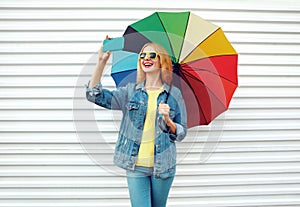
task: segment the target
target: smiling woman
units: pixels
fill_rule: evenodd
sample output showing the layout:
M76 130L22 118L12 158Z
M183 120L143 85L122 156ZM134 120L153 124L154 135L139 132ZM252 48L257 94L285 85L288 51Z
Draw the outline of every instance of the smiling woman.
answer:
M231 207L235 206L244 207L300 207L300 73L300 62L300 0L253 0L249 1L219 0L178 1L170 0L159 1L123 0L104 1L88 0L0 0L0 183L0 206L5 207L96 207L130 207L130 202L124 170L112 164L113 146L117 140L120 117L118 111L111 112L85 100L84 85L90 77L96 64L94 54L99 45L99 39L107 34L116 37L122 35L127 25L159 9L165 11L184 11L189 10L221 26L229 39L240 54L239 63L239 73L240 85L225 116L220 117L210 125L189 129L184 142L176 143L177 157L176 173L168 198L168 207ZM115 87L114 79L109 77L110 59L101 80L104 87ZM142 108L139 103L132 102L126 106L133 116ZM133 62L136 70L139 48ZM171 106L170 117L175 117L175 112ZM219 127L221 122L225 122L224 128ZM123 142L130 147L133 142ZM178 27L177 23L169 26Z
M146 43L142 48L139 57L137 69L137 83L140 83L146 79L146 76L147 72L151 72L155 71L155 68L159 68L160 73L161 71L161 77L158 79L170 85L172 81L172 63L170 58L168 54L164 48L161 45L153 43ZM146 84L149 87L155 84L149 79L147 79ZM153 77L148 75L148 78L152 78ZM152 69L153 70L148 70L148 69Z
M104 68L111 52L103 52L101 47L99 51L99 61L90 81L86 89L86 96L89 101L108 109L120 110L123 112L123 116L118 139L115 150L114 163L127 171L127 179L132 207L146 206L145 207L157 206L161 207L166 206L168 195L174 178L176 167L176 150L175 141L181 141L186 135L187 128L186 123L186 108L180 90L174 86L170 90L172 78L172 65L170 57L163 47L154 43L147 43L142 48L139 54L138 60L137 77L136 84L130 83L113 91L102 88L100 81ZM162 131L159 126L157 117L161 115L165 123L168 127L168 131ZM168 103L163 103L168 95Z

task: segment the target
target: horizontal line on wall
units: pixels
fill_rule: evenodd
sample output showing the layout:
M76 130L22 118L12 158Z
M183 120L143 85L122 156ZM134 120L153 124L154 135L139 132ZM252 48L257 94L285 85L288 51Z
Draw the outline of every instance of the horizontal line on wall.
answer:
M23 19L17 18L0 18L1 21L3 22L7 21L8 22L20 21L21 22L31 21L38 22L43 22L47 21L48 22L52 22L63 21L67 23L68 22L81 21L86 21L90 22L95 21L99 22L100 21L129 21L133 22L138 21L141 19L139 18L92 18L71 18L73 19L67 18L57 18L53 19L49 18L35 18L37 19L29 18L21 18ZM300 21L295 21L285 20L287 21L281 20L275 20L273 21L261 19L262 20L237 20L227 19L229 20L223 19L224 20L216 19L204 19L210 22L214 22L227 23L225 22L234 23L269 23L296 24L300 24Z
M0 100L6 100L6 99L10 101L16 100L30 100L34 101L35 100L54 100L52 99L59 100L86 100L86 98L74 97L68 97L70 98L62 97L18 97L20 98L14 97L0 97ZM258 101L267 99L272 100L276 99L277 101L280 100L293 100L298 101L300 97L293 97L295 96L287 97L276 96L272 97L240 97L234 96L233 99L240 100L247 99L245 100L254 99ZM290 106L285 106L287 107L281 106L283 107L274 107L274 109L279 108L279 109L290 108ZM99 108L95 108L95 110L104 110L100 108ZM265 108L265 105L263 108L263 106L261 107L257 107L260 109ZM249 108L250 107L245 107L245 109ZM298 108L296 107L295 107L296 109Z
M269 74L271 75L263 74L259 74L255 75L251 74L238 74L238 77L244 77L242 78L250 77L254 78L263 77L276 78L280 77L283 78L288 77L292 77L296 78L300 77L300 75L288 74ZM79 75L81 76L73 75L63 75L62 77L91 77L91 75ZM7 75L12 77L25 77L28 75L19 75L21 76L16 75ZM50 76L57 77L61 77L60 75L45 75L45 77L52 77ZM43 77L43 75L31 75L34 77L38 76ZM2 76L4 77L8 77L5 75L0 75L0 77ZM111 76L107 74L105 77L109 77Z
M38 33L41 32L54 33L58 33L65 32L63 33L74 32L86 33L93 32L123 32L125 31L125 27L124 29L118 29L112 30L114 29L106 30L102 29L92 30L85 30L87 29L81 30L2 30L0 29L1 32L4 33L9 33L14 32L19 33L34 32ZM262 31L264 32L258 31L224 31L226 35L227 34L270 34L291 34L293 35L300 34L300 32L295 31L283 31L280 30L276 31ZM82 42L97 42L95 41L90 41L87 40ZM35 43L37 41L32 41L32 43ZM1 41L0 39L0 42L4 42L5 41ZM31 41L27 41L30 43L31 43ZM67 43L69 41L67 40L66 40ZM66 41L61 41L61 42L65 42ZM10 42L14 42L16 41L12 41ZM280 42L277 43L280 44ZM48 41L51 42L53 41Z
M48 62L50 63L21 63L15 64L17 63L5 64L1 64L0 62L0 67L3 66L96 66L96 62L94 63L54 63ZM240 66L261 66L265 67L267 66L274 67L278 66L285 67L300 67L300 64L272 64L268 63L264 64L258 63L260 64L253 63L249 64L245 63L241 64L238 65ZM106 65L109 66L109 65L110 64Z
M6 40L0 40L0 43L5 44L13 44L17 43L30 44L56 44L63 43L68 44L72 43L81 44L81 43L85 44L89 43L90 44L97 44L102 43L102 39L97 39L89 40L88 38L79 40L72 40L68 39L65 37L67 39L61 40L54 40L50 39L46 40L35 40L37 39L29 40L22 40L21 34L20 33L32 33L32 31L17 31L19 32L14 32L20 34L20 40L17 39L12 41L10 40L4 41ZM300 44L300 39L296 39L295 42L292 42L293 39L288 42L281 42L277 40L273 40L273 42L269 41L257 41L253 37L251 41L233 41L235 40L230 41L231 44L238 45L254 45L252 44L259 45L277 45L282 46L289 45ZM69 33L73 34L73 31L58 31L54 32L51 33L54 33L52 34L58 33L56 35L63 33ZM287 33L276 33L274 37L279 34L282 37L289 34L289 32L285 32ZM3 32L1 31L2 34L7 33L7 35L11 35L13 33L10 31ZM269 33L254 33L252 34L261 35L266 35ZM250 33L249 32L241 33L234 33L234 32L232 34L242 34L246 35ZM294 36L289 38L291 38L296 37L299 33L290 33ZM51 32L46 32L41 31L41 32L46 33L50 34ZM34 31L33 33L34 33L38 34L39 32ZM83 32L78 32L79 35ZM117 33L121 35L122 37L122 33ZM260 39L260 36L256 37ZM109 32L111 31L106 31Z
M189 161L181 162L179 165L183 167L187 165L189 166L192 165L198 165L202 164L209 165L216 165L214 166L221 165L228 165L226 164L233 165L238 165L249 164L253 165L258 164L274 164L283 163L283 162L287 164L294 162L292 161L287 161L289 160L283 161L273 161L268 160L264 161L234 161L230 160L232 161L224 161L222 162L218 161L201 163L200 161L195 162ZM60 167L66 167L77 166L81 167L88 166L99 166L99 164L93 164L93 165L88 163L84 164L73 164L71 160L70 162L67 161L64 162L59 164L44 163L30 164L23 164L25 163L19 164L0 164L0 167L4 166L7 167L13 166L14 167L18 166L27 167L31 166L34 167L43 166L47 167L51 166ZM106 167L110 166L113 167L117 167L113 164L114 163L110 164L101 163L101 166ZM193 174L196 178L196 176L201 173ZM192 176L190 172L188 176ZM50 162L55 162L55 160ZM179 173L178 175L175 176L179 176ZM93 163L93 161L90 162ZM184 175L183 175L181 176L186 176ZM1 175L0 178L2 177Z
M82 85L78 85L80 86L75 85L73 86L0 86L0 89L19 89L17 88L24 89L35 89L37 88L42 89L40 88L47 89L68 89L72 88L73 89L83 88L86 86ZM251 88L272 89L280 88L287 89L296 89L300 88L300 86L289 86L281 85L283 86L271 85L269 86L259 85L243 86L239 85L238 88L242 88L246 89ZM276 94L271 98L282 98L282 96L276 96ZM105 87L108 89L113 89L116 87ZM59 98L57 97L48 97L51 98ZM0 97L0 99L1 99L5 97ZM9 98L10 97L6 97L4 98ZM300 93L299 96L300 98Z
M91 164L83 164L85 165L79 164L68 164L67 166L63 166L60 164L47 164L47 167L96 167L99 165ZM27 165L21 164L8 164L10 165L4 164L0 164L0 167L31 167L29 166L35 167L44 166L42 163L41 165L35 164L25 164ZM279 167L280 165L281 164L295 164L300 163L295 161L280 161L276 162L273 162L268 164L278 164ZM227 164L209 163L205 163L205 166L216 166L221 165L223 166ZM255 166L257 164L265 164L265 162L256 162L254 163L247 163L247 164ZM7 176L0 176L1 177L20 177L18 176L14 176L11 175ZM190 165L181 163L180 165L184 166L183 167L183 169L185 165ZM237 163L233 163L230 165L234 165L238 166L238 164ZM24 175L27 177L37 177L35 176L28 176ZM108 175L106 174L102 177L106 177ZM238 173L241 174L246 174L244 173ZM40 177L44 177L44 176L40 176ZM58 176L54 176L52 177L56 177ZM209 174L206 175L210 175L210 172ZM46 177L50 177L48 176L46 176ZM97 176L100 177L102 176ZM110 166L112 166L111 164ZM279 173L281 173L280 171ZM59 175L58 177L60 177ZM76 175L75 177L77 177Z
M250 130L246 128L242 128L244 129L233 129L235 130L230 129L214 130L214 132L223 132L225 131L229 133L230 132L255 132L268 131L272 131L272 132L276 131L283 132L281 131L290 132L299 132L299 128L291 128L287 129L283 128L279 129L265 129L267 128L261 129L254 129ZM64 130L58 131L45 130L41 131L32 130L22 131L10 131L2 130L1 129L0 134L3 133L77 133L77 131L76 130L72 131L62 131ZM99 131L80 131L80 133L99 133ZM110 133L112 132L111 130L105 131L106 130L101 130L101 133ZM202 130L203 132L207 132L211 130ZM113 132L116 132L115 129Z
M18 30L14 29L8 30L7 29L3 30L2 31L0 27L0 31L3 32L109 32L124 32L126 28L122 29L112 29L108 30L102 29L104 30L98 29L77 29L63 30L65 29L57 30L50 30L46 29L42 30L41 29L31 30L25 29L27 30ZM256 31L247 31L229 30L231 31L222 30L226 33L224 34L228 33L253 34L299 34L299 32L295 31L266 31L262 32Z
M263 186L270 187L284 184L288 184L289 186L298 185L300 184L297 182L293 183L287 182L280 182L272 184L268 183L258 184L260 183L250 183L244 184L245 183L236 184L219 184L221 185L214 184L210 185L206 184L197 184L190 186L193 187L214 187L218 186L223 187L221 186L232 187L243 187L247 188L248 184L250 186ZM24 189L44 189L72 189L76 188L81 189L98 189L102 187L95 185L96 186L91 186L89 185L80 187L76 186L72 187L59 186L48 186L50 187L39 186L33 187L35 186L25 187L22 186L18 187L9 187L9 184L6 184L5 187L1 187L0 189L19 189L17 188ZM120 187L115 186L115 185L111 187L109 186L103 187L108 189L113 188L120 189L127 188L127 186L120 185ZM176 188L180 188L185 187L184 185L180 184L176 184L174 183L173 187ZM115 176L104 176L100 178L115 178ZM80 178L83 176L78 176L76 177L70 176L70 178ZM7 178L18 178L17 176L15 177L4 177ZM178 179L182 176L178 175ZM55 178L53 177L52 176L48 178ZM203 174L204 177L207 174ZM58 176L62 178L64 177L62 176ZM24 177L28 178L27 176Z
M30 150L25 149L19 150L21 149L9 149L12 151L20 151L18 152L0 152L0 155L4 156L5 155L36 155L36 156L41 155L46 155L44 156L51 155L95 155L114 154L110 152L90 152L93 151L97 151L100 149L89 149L89 153L83 152L73 152L76 151L83 151L81 150L62 149L60 150L53 149L52 151L54 152L48 152L52 150L50 149L37 150L35 149L28 149ZM298 154L300 150L286 149L281 150L275 149L269 149L266 147L261 147L264 149L257 149L251 150L247 149L243 150L223 150L215 151L212 153L217 154L225 154L246 153L267 153L265 154L276 152L287 153L294 152ZM206 151L202 148L195 149L194 147L193 152L188 152L189 155L193 154L195 155L203 153L211 153L210 149L206 150ZM179 156L184 155L187 153L182 151L178 146L177 149L177 155ZM195 151L195 150L199 150L200 151ZM96 143L94 144L98 144L100 143ZM26 151L28 152L23 152ZM300 174L300 169L299 172Z
M57 78L61 78L59 77L65 78L63 77L70 78L77 78L82 77L80 78L87 77L91 77L91 75L90 74L84 75L72 75L74 74L67 75L61 74L53 75L55 74L43 75L39 74L33 75L35 74L28 74L30 75L24 74L20 75L18 74L14 75L8 74L10 75L3 74L5 75L0 75L0 79L1 77L12 78L30 78L30 77L34 78L39 77L44 78L42 77ZM300 75L288 74L274 74L276 75L259 74L255 75L251 74L247 75L248 74L239 74L238 77L247 78L247 77L254 78L262 77L275 78L281 77L283 78L287 77L300 78ZM103 75L106 77L110 77L110 75ZM5 86L0 86L0 88L3 87L7 87ZM10 87L9 85L8 87ZM64 87L63 85L62 87Z
M278 13L278 12L283 13L292 13L299 14L299 9L290 7L289 9L268 9L268 7L262 8L264 7L262 7L255 9L240 8L236 9L230 8L210 8L184 7L183 8L184 4L181 5L181 7L172 7L174 8L166 7L161 7L158 9L155 7L144 7L140 8L138 7L134 8L130 7L108 7L103 5L99 6L93 5L95 6L78 5L78 6L70 4L68 6L64 6L58 5L57 7L49 6L32 6L32 7L24 4L24 6L16 5L8 5L2 4L0 9L3 10L22 10L26 9L35 10L64 10L68 11L71 10L81 10L79 11L86 10L114 10L119 11L117 10L124 11L122 10L139 11L141 10L146 11L177 11L181 12L188 11L197 12L206 11L239 12L248 12L250 13L255 12Z
M69 118L70 119L55 119L57 120L51 119L8 119L0 119L0 123L3 122L8 123L12 123L25 122L23 123L30 122L40 122L38 123L47 122L72 122L74 121L73 119ZM229 118L227 117L223 119L219 117L218 121L246 121L244 120L251 121L255 120L264 121L271 121L275 119L273 118L266 118L264 117L260 118L256 117L250 118L252 117L248 117L240 118L242 117L234 118ZM291 117L287 118L276 118L276 121L295 121L299 120L299 124L300 122L300 117ZM108 119L98 119L92 120L92 121L99 122L112 122L111 117L108 117ZM75 121L86 122L91 122L91 121L91 119L81 119L79 120L75 120ZM2 109L4 111L10 111L6 109ZM12 110L15 111L24 111L22 110ZM254 110L257 108L251 108ZM38 111L43 111L41 110L35 110ZM296 108L291 108L294 109L298 109ZM58 110L54 110L52 111L56 111ZM83 111L85 110L81 110L79 111ZM118 121L122 121L120 120L118 119ZM94 111L94 108L93 110L90 111ZM300 131L300 126L299 129ZM1 109L0 111L1 113Z
M79 55L93 55L96 53L94 52L53 52L1 52L0 50L0 55L56 55L61 54L66 55L70 55L74 54ZM262 56L266 55L283 56L294 56L298 57L300 54L300 53L293 53L289 52L283 53L283 51L279 52L275 52L271 51L267 53L264 52L264 53L258 51L257 53L250 53L252 52L244 53L238 53L238 55L253 55ZM300 47L300 43L287 43L290 45L299 45ZM258 44L261 45L275 45L274 43L268 43L266 44ZM281 45L276 43L276 46ZM282 45L286 45L288 44L280 44ZM249 45L252 43L248 43ZM254 44L253 42L252 45ZM95 43L96 45L96 42Z
M124 29L112 29L108 30L102 29L104 30L98 29L90 29L78 30L80 29L74 30L75 29L69 30L62 30L64 29L58 30L45 30L47 29L43 30L38 29L36 30L14 30L16 29L8 30L2 30L0 29L1 32L84 32L82 31L87 32L123 32L125 31L125 27ZM294 32L291 32L291 34L294 34ZM274 32L270 32L273 34L274 34Z

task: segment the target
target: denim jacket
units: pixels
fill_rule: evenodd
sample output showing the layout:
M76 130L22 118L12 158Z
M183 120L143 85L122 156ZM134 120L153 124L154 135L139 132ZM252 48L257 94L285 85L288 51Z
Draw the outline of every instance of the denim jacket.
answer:
M123 113L123 117L121 122L119 134L115 149L114 158L114 163L118 166L127 170L134 170L137 157L139 151L147 108L148 96L143 82L139 84L130 83L125 86L112 91L103 88L100 82L90 90L86 84L86 98L91 102L108 109L117 110L121 110ZM187 130L186 123L187 121L185 104L179 89L172 85L167 104L170 106L170 117L176 125L176 134L168 133L163 132L158 125L158 118L156 118L155 129L155 133L154 162L153 173L156 177L165 178L175 175L176 167L176 148L175 141L182 141L186 135ZM157 104L164 102L169 91L169 86L164 83L164 90L158 95ZM156 113L158 117L158 111Z

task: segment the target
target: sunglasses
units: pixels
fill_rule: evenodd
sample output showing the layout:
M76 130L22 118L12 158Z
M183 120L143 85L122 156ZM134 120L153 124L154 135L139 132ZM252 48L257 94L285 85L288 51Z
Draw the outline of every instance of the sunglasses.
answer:
M159 57L159 53L153 52L141 52L139 55L140 59L144 59L147 55L150 59L155 59L158 55Z

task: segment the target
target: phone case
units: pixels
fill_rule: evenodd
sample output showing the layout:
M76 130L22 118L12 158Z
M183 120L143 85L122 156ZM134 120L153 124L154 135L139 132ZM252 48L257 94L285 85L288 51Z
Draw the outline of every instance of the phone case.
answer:
M116 37L118 38L105 39L103 43L103 50L104 52L109 51L118 51L123 49L124 47L124 38L122 37Z

